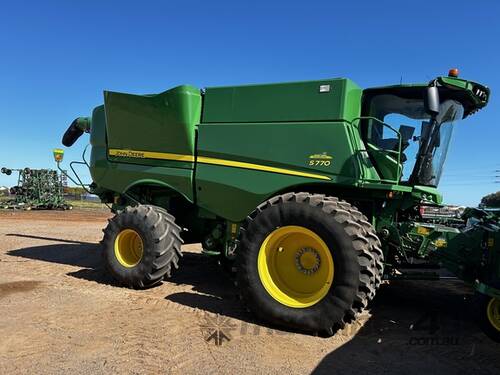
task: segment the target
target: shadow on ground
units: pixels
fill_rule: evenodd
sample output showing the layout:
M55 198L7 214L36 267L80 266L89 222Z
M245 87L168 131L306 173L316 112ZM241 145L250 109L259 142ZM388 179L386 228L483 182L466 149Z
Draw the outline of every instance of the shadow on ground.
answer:
M91 243L79 241L71 240L42 236L29 235L23 234L19 234L9 233L5 235L8 237L17 237L22 238L37 239L49 241L54 241L66 243L77 244L91 244Z
M435 282L429 281L400 281L381 287L370 309L371 317L352 339L324 357L312 373L317 374L370 373L413 374L500 374L500 345L489 340L477 327L474 321L473 300L472 292L467 292L462 283L458 281Z
M237 296L233 283L228 274L218 265L216 260L196 252L184 251L179 270L174 271L172 277L164 282L191 286L191 290L166 295L165 299L182 305L215 314L219 314L253 323L253 318L243 307ZM7 234L10 236L14 236L62 242L64 243L23 248L10 251L6 254L13 256L81 267L82 269L66 274L69 276L108 285L119 287L121 286L107 273L102 264L99 244L44 237L15 234Z
M47 262L71 265L86 268L94 268L98 266L100 258L99 254L99 245L94 243L90 243L45 237L11 234L7 234L7 236L13 236L45 240L63 242L62 244L56 244L37 246L24 248L8 251L8 255L44 261Z
M472 294L458 281L435 282L429 281L401 282L382 286L371 308L371 317L352 339L324 357L314 370L313 374L360 373L391 373L420 374L424 373L469 374L500 374L500 345L492 342L478 330L474 322L471 306ZM178 270L167 282L182 286L191 286L190 290L166 295L164 299L186 306L256 324L252 315L246 312L238 298L230 278L214 260L195 252L185 251ZM79 271L67 273L72 277L119 287L104 270L101 263L100 250L97 244L40 237L40 239L59 241L63 243L10 250L8 254L13 256L81 267ZM350 325L341 334L349 336Z

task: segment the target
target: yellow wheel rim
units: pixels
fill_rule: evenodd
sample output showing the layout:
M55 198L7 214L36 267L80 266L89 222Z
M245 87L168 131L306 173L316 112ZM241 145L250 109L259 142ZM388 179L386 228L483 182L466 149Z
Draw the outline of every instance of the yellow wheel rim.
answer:
M495 298L491 298L487 306L487 313L488 319L493 327L498 331L500 331L500 299Z
M334 262L329 248L319 236L309 229L299 226L285 226L275 230L267 236L260 248L257 261L259 277L266 291L277 301L284 305L294 308L305 308L316 304L326 296L332 284L334 272Z
M122 266L129 268L136 266L141 260L143 255L143 242L139 234L135 231L131 229L123 229L117 236L114 243L114 250L116 258Z

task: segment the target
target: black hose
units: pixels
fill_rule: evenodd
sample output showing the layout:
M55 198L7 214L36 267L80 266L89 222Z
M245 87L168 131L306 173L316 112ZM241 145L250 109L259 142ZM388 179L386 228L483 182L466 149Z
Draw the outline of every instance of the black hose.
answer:
M67 147L71 147L76 141L84 132L79 126L78 128L78 118L73 121L64 134L62 138L62 144Z

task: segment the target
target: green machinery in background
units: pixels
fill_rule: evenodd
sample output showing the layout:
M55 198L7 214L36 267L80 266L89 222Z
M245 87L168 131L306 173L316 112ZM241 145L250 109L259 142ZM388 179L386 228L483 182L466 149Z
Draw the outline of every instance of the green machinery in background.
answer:
M20 169L11 169L3 167L0 172L9 176L14 172L18 172L18 181L16 186L10 188L9 194L14 197L9 200L2 202L1 206L5 208L16 208L29 210L34 209L72 209L65 201L63 193L63 189L65 185L65 180L64 176L58 174L57 171L48 169L32 169L28 168Z
M347 78L299 82L208 88L201 90L187 84L155 95L137 95L105 91L104 104L95 108L91 116L76 118L64 135L63 144L70 147L84 132L90 133L91 157L89 166L93 181L89 188L105 202L111 203L116 214L107 226L102 243L105 263L110 273L124 285L138 289L159 283L181 264L181 242L201 242L205 253L216 256L234 272L242 299L257 316L279 326L330 335L346 322L351 321L372 301L383 279L439 279L439 269L447 269L476 289L479 297L480 319L491 338L500 340L500 258L498 221L480 211L467 211L466 217L451 224L430 222L421 215L425 207L442 205L442 197L437 189L454 125L486 106L491 92L485 85L459 78L457 69L446 76L440 76L427 83L398 85L363 89Z

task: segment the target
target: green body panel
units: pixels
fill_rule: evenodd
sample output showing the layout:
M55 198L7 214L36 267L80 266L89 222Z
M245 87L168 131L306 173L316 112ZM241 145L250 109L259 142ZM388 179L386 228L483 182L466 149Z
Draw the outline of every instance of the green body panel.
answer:
M410 186L401 185L395 184L385 184L369 182L365 182L360 184L361 187L369 189L378 190L389 191L405 193L411 193L414 189Z
M310 183L309 179L301 177L289 176L281 176L276 174L259 171L255 171L222 166L200 164L197 171L197 204L201 207L211 212L232 222L240 222L247 216L261 203L285 187L298 186Z
M127 162L111 162L107 156L108 150L106 143L106 120L104 106L99 106L93 112L91 123L92 129L90 140L92 148L90 162L90 171L93 182L99 187L99 192L103 189L118 193L125 193L133 186L140 184L144 184L167 187L179 193L191 201L194 201L193 192L193 170L190 168L181 168L177 167L186 164L181 162L170 162L170 164L175 164L176 167L168 167L169 162L145 159L126 159ZM153 164L164 164L162 165L151 165Z
M170 153L194 156L195 150L195 126L200 122L201 110L201 96L199 90L191 86L180 86L156 95L134 95L105 91L106 131L109 149L113 149ZM147 159L137 160L126 160L120 159L120 161L150 164ZM176 165L174 167L193 168L192 162L182 165ZM168 160L164 165L173 165Z
M198 163L196 172L197 198L198 205L232 221L241 221L260 203L278 192L291 187L309 184L331 183L350 186L355 186L367 173L360 151L354 147L349 130L350 124L346 122L296 122L290 123L199 124L198 157L206 157L250 163L258 165L281 168L288 170L305 172L327 177L326 179L308 178L280 174L264 171ZM229 200L238 204L223 204Z
M368 143L367 145L370 153L374 159L383 180L393 181L391 182L397 183L402 170L401 165L395 158L386 151L378 148L373 145Z
M424 201L434 202L438 204L441 204L443 200L442 194L439 192L437 188L429 186L423 186L417 185L413 187L413 196L418 199L420 199Z
M358 86L348 79L339 78L316 81L311 81L258 85L206 88L202 123L278 122L307 121L325 121L344 120L351 121L359 115L359 105L362 91Z

